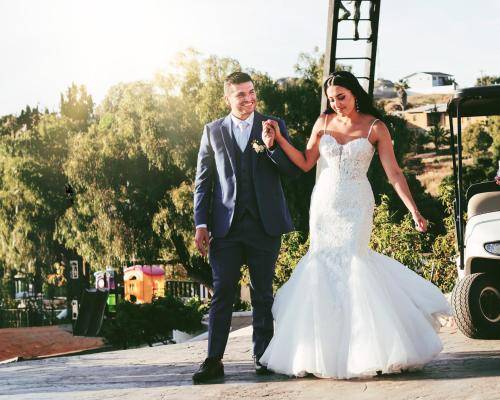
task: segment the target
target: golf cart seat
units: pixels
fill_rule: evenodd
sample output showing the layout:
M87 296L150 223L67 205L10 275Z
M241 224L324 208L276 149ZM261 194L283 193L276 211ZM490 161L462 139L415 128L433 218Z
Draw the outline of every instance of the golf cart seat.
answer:
M493 181L491 182L485 182L469 186L466 197L468 201L467 210L468 217L471 218L474 216L492 212L500 211L500 186Z

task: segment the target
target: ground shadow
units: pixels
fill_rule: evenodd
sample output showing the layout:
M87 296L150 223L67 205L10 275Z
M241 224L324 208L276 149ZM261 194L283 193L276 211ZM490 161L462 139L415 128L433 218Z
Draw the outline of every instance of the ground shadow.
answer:
M193 385L192 374L199 368L197 363L131 363L114 365L105 359L92 359L93 355L87 355L84 360L73 362L71 357L33 361L0 366L0 374L2 378L0 385L0 393L19 394L76 391L81 392L116 389L184 386ZM500 376L500 351L479 351L473 352L442 353L439 358L429 363L421 370L396 374L386 374L368 379L355 379L343 382L359 382L430 380L450 380L470 378ZM263 376L256 375L251 360L246 361L225 362L225 379L206 384L249 384L310 379L318 379L313 376L307 376L303 378L296 378L278 374Z

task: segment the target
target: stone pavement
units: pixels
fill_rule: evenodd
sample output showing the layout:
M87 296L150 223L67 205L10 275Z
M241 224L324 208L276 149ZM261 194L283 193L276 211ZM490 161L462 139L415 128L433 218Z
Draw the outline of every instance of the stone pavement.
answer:
M123 400L162 399L196 400L211 399L367 399L418 399L441 400L474 399L481 400L500 399L500 340L492 341L466 339L455 327L445 327L440 334L445 347L443 353L421 371L377 377L371 379L337 380L309 377L297 379L279 375L256 377L251 359L251 330L247 327L231 333L225 360L226 379L223 383L204 385L192 385L191 376L205 356L207 342L203 341L155 347L22 362L0 365L0 400L34 399L38 400L49 399L91 400L118 399Z

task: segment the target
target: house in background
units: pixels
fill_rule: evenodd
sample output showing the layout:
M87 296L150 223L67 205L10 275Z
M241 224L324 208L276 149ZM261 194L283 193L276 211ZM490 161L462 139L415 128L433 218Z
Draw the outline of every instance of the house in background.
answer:
M446 113L447 107L447 103L440 103L438 104L429 104L409 109L402 112L398 112L398 115L402 116L406 121L407 128L416 129L428 131L434 126L437 125L449 130L449 119ZM477 117L466 117L462 118L462 129L474 123L484 121L488 118L481 116Z
M401 78L401 79L407 82L409 89L407 89L407 95L424 94L452 94L456 89L457 85L454 80L453 75L439 72L417 72Z

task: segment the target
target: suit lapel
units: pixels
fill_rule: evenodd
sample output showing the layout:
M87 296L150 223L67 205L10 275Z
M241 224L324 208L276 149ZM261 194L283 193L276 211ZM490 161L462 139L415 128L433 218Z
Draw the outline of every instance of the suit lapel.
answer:
M236 175L235 152L233 140L231 130L231 118L229 114L224 120L221 125L222 139L224 143L233 171Z
M263 116L255 111L254 114L254 119L251 134L249 139L250 145L255 139L259 144L262 143L262 126ZM252 148L251 150L252 154L251 158L252 160L252 169L255 173L258 157L258 153Z

